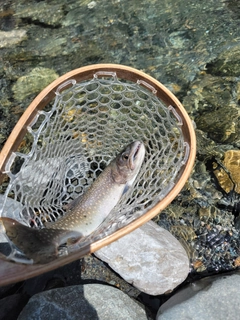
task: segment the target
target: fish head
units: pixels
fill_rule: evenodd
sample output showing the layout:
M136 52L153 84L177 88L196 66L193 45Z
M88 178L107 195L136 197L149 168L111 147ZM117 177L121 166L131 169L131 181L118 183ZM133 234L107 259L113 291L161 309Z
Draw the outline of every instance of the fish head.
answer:
M129 186L132 184L136 177L142 165L144 159L145 153L145 149L144 144L140 141L135 141L130 144L121 152L118 155L115 159L112 168L112 176L115 182L119 184L126 184Z

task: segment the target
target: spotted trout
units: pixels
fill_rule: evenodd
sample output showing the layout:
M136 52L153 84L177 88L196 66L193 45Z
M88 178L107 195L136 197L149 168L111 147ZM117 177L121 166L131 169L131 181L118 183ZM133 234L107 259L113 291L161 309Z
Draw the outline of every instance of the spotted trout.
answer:
M34 263L47 263L55 259L60 256L63 248L67 249L69 245L74 245L80 239L92 233L105 219L119 201L121 197L132 185L140 169L144 159L145 153L145 148L143 143L138 140L128 145L122 152L117 155L104 170L85 193L74 200L67 206L66 214L55 222L45 224L45 228L41 229L36 229L25 226L18 222L12 219L4 217L0 218L0 231L4 232L11 242L19 249Z

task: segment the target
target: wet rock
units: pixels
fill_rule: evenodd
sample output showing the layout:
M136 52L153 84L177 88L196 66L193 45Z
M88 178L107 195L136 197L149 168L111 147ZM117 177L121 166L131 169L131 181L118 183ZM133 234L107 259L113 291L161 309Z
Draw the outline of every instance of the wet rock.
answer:
M206 112L199 116L196 120L197 127L201 130L209 133L209 137L214 140L218 142L232 141L237 136L236 134L238 130L236 120L238 117L238 113L237 109L234 109L229 107L228 109L224 108L215 110L208 112Z
M240 98L240 81L237 82L236 91L236 97L239 102Z
M27 38L26 31L27 30L17 29L19 30L5 31L0 31L0 48L9 47L10 47L19 43Z
M14 97L17 101L21 101L23 100L30 95L39 93L42 90L49 84L53 81L58 78L58 74L56 74L54 70L48 68L38 67L33 69L32 70L32 71L26 75L19 78L15 84L13 85L12 89L14 93Z
M90 10L94 10L96 8L96 4L95 1L85 0L83 1L75 1L69 4L68 7L68 12L63 21L63 25L65 26L69 26L75 24L79 24L79 20L80 21L84 24L84 20L87 18L90 24L90 26L93 22L93 18L96 22L98 15L97 11L95 16L93 16L90 12ZM105 6L105 4L102 5Z
M33 296L23 310L17 320L46 319L50 319L54 320L63 319L70 320L74 319L83 320L87 319L96 320L103 320L116 319L123 320L127 319L131 320L144 320L148 319L144 309L138 304L121 291L110 286L95 284L90 284L86 285L73 286L50 290Z
M38 38L33 38L28 41L26 47L26 55L30 57L55 57L60 54L62 58L68 53L72 50L74 50L74 46L70 47L72 42L67 40L67 31L63 30L59 31L58 29L53 29L44 29L44 33L40 34ZM38 27L33 28L33 32L37 32Z
M92 1L87 4L89 5L87 5L89 9L92 9L98 4L94 1Z
M189 43L189 40L186 35L186 32L180 31L175 31L177 32L172 32L169 36L169 40L172 45L175 49L181 49Z
M160 307L156 320L173 320L177 319L182 320L189 319L200 320L204 319L215 320L215 319L222 320L228 319L229 320L235 320L236 316L239 312L240 277L239 272L235 274L223 276L217 276L203 279L192 284L182 290L173 296L164 304Z
M202 74L191 84L191 89L183 100L183 104L190 115L193 116L197 128L207 133L209 138L220 143L231 143L239 140L240 128L238 110L238 98L236 93L238 87L236 78L222 78L206 74Z
M238 42L236 43L231 45L225 46L225 50L220 54L216 60L211 63L209 63L206 67L209 73L220 76L237 76L237 78L240 74L239 66L240 62L239 52L240 48L240 44Z
M0 29L3 31L11 31L15 26L15 22L13 17L14 13L14 10L8 8L3 5L1 5L0 12Z
M109 264L109 266L123 277L127 281L139 289L139 290L152 295L157 295L165 293L167 291L172 290L182 282L184 281L188 274L189 270L189 262L187 254L180 243L166 230L160 227L155 223L151 221L129 234L105 247L95 252L96 256Z
M214 173L217 178L220 185L223 190L227 193L228 193L233 190L239 194L240 192L240 151L238 150L228 150L224 155L224 159L221 166L216 163L214 164L216 168L215 167Z
M228 105L233 99L235 88L235 83L234 79L223 78L214 76L205 73L201 73L191 84L191 89L183 100L183 104L189 113L194 115L207 111L218 108L224 105Z
M210 159L214 157L221 159L223 157L224 151L224 147L226 150L226 146L221 145L217 145L213 140L208 137L206 133L201 130L197 129L195 130L197 142L197 150L199 159L205 161Z
M48 26L56 26L60 25L64 15L63 9L61 4L54 4L52 5L45 2L39 2L35 4L28 4L28 6L20 6L20 7L16 5L16 10L15 17L22 18L28 18L31 22L44 24Z

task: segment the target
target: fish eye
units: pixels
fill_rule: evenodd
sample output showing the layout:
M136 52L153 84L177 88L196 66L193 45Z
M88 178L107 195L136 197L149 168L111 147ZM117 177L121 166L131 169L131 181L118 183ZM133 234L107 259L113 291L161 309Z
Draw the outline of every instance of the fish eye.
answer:
M128 160L129 157L128 154L123 154L122 157L124 160Z

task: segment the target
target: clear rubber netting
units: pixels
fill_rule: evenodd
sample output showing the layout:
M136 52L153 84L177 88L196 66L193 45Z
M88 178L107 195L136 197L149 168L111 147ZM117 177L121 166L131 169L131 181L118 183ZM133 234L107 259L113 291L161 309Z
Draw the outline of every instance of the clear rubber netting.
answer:
M171 106L165 106L156 95L138 83L117 79L115 75L111 78L99 78L95 75L92 80L78 83L72 79L70 89L62 90L69 81L58 88L54 102L38 113L28 130L24 139L30 143L30 151L25 153L13 152L6 167L6 172L9 177L9 182L0 211L0 216L10 217L30 227L43 228L46 221L54 221L65 214L64 206L86 191L87 189L108 164L126 145L135 140L140 140L144 142L146 149L146 156L138 176L130 190L125 194L100 227L90 235L82 240L82 245L89 244L110 234L133 221L145 213L168 194L178 180L178 174L183 164L187 161L189 148L183 137L181 119Z

